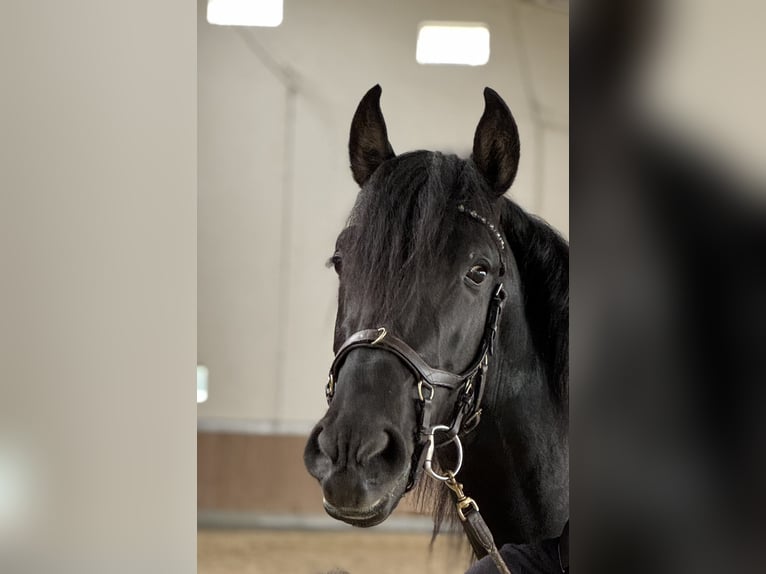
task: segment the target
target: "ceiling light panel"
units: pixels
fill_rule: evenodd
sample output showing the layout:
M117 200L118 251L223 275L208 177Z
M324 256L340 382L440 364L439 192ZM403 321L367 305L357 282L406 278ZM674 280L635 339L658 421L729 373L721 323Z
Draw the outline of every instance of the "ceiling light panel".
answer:
M421 64L444 64L478 66L488 64L490 53L490 32L486 25L481 23L453 22L424 22L419 26L416 51L416 61Z
M210 24L234 26L269 27L275 27L281 25L283 18L283 0L208 0L207 9L207 20Z

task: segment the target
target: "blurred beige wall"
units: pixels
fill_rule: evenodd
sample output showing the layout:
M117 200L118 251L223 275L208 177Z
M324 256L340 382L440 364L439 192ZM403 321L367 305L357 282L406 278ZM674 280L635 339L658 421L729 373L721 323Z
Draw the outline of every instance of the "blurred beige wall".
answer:
M157 2L142 0L127 2L32 0L2 3L0 34L0 334L0 573L187 573L195 571L195 437L196 409L192 384L196 351L196 5L182 1Z

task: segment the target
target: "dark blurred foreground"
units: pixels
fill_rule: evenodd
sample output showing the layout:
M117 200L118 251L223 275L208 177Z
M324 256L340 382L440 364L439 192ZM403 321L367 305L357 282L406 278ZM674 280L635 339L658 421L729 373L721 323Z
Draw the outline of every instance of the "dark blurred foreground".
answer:
M766 353L766 211L762 183L764 111L744 104L764 100L763 49L755 21L763 23L763 8L755 3L628 2L603 0L572 4L572 132L571 215L572 279L572 561L576 572L764 572L766 532L766 416L766 377L763 364ZM687 55L680 65L669 65L680 52Z

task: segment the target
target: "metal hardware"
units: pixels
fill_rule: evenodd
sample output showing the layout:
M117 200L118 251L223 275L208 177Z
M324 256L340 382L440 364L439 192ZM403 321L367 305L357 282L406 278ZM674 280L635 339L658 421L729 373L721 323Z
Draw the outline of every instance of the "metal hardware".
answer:
M461 522L465 522L466 517L463 511L471 506L477 513L479 510L477 503L463 492L463 485L457 482L454 473L450 471L445 482L446 486L452 490L455 493L456 497L455 503L457 512Z
M375 345L381 341L383 339L384 339L387 334L385 327L381 327L377 329L379 334L376 339L372 341L371 345Z
M463 396L468 397L470 396L473 390L473 380L475 375L468 379L462 392Z
M469 418L463 421L462 425L463 435L473 430L478 424L480 420L483 408L480 408L472 414Z
M473 499L469 497L465 497L465 500L456 503L457 512L461 522L465 522L466 518L463 510L469 507L473 507L476 512L478 512L478 505Z
M427 439L428 443L425 460L424 467L427 473L432 477L441 481L447 481L454 477L460 470L462 466L463 454L461 442L457 434L451 433L451 440L455 443L457 450L457 458L456 469L449 471L447 475L442 475L433 470L432 464L435 448L435 435L437 431L449 432L451 428L445 425L436 425L430 429Z
M418 388L418 395L421 402L430 401L433 399L434 393L434 387L422 379L418 383L417 390ZM423 394L423 385L430 391L430 396L426 399Z

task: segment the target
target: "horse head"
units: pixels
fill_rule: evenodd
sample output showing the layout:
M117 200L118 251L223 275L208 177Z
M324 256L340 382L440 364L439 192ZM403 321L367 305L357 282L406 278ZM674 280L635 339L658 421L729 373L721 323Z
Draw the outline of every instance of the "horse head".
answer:
M339 234L331 261L340 280L334 342L336 359L331 370L329 410L313 429L304 452L306 468L322 485L325 510L333 517L358 526L371 526L386 519L407 490L418 480L428 425L455 428L464 411L477 419L485 389L477 389L498 329L491 315L503 309L504 323L515 325L513 334L500 333L502 353L522 356L532 344L527 336L518 266L500 221L504 210L501 198L515 178L519 159L519 137L514 118L504 101L490 88L484 90L485 108L475 132L471 160L435 152L419 151L396 155L389 141L380 105L381 88L375 85L362 99L352 120L349 147L352 174L361 189L345 229ZM484 400L489 402L494 389L488 389ZM445 458L454 462L455 453Z

